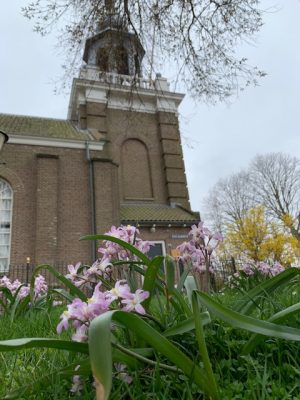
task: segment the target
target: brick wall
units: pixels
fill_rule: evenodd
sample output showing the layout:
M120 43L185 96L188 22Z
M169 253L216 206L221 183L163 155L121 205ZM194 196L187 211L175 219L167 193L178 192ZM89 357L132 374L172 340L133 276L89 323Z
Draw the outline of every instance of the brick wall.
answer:
M0 167L0 176L9 182L13 190L13 208L11 254L10 262L15 265L24 263L29 255L32 263L75 262L79 260L87 262L91 260L90 243L78 241L81 236L91 233L91 225L87 163L84 150L73 150L69 149L7 144L2 158L6 161L6 165Z
M122 176L123 172L121 159L122 149L128 139L140 140L146 146L149 158L149 164L146 162L138 164L133 162L127 166L132 170L130 171L127 170L131 177L139 174L144 177L150 174L151 182L152 191L153 202L163 204L168 203L168 197L163 163L162 154L162 150L159 138L156 114L140 113L131 111L113 110L107 110L108 126L108 138L111 143L111 147L110 152L111 156L116 163L120 165L119 172L119 193L121 203L127 200L122 185ZM149 189L144 194L144 199L149 200ZM143 195L143 187L138 190ZM150 173L146 170L150 167Z
M189 199L179 132L178 119L174 113L160 112L153 114L142 112L127 111L108 108L107 104L90 102L80 106L79 120L80 126L88 128L95 139L103 139L108 140L102 157L110 159L119 166L118 173L119 186L118 190L120 201L132 201L135 196L137 200L145 200L163 204L174 202L182 204L186 208L190 209ZM138 143L145 145L144 155L138 154L145 160L137 160L135 153L135 147L137 152ZM124 162L124 157L128 153L131 159ZM128 192L133 192L134 196L128 196ZM131 142L131 151L127 148ZM130 97L125 101L130 103ZM136 180L131 179L136 175ZM135 188L131 187L135 183Z
M89 185L89 173L85 150L7 144L3 156L6 166L0 165L0 175L11 184L14 194L13 208L11 257L10 262L15 265L24 263L28 256L33 264L44 263L74 263L78 261L92 262L91 243L78 241L80 237L92 233L91 204ZM107 140L102 152L91 151L93 163L95 182L96 233L104 233L113 224L119 225L119 206L121 201L144 200L160 204L168 204L173 201L178 202L189 208L189 202L176 114L162 113L155 114L109 109L103 104L89 103L80 107L80 122L83 127L87 126L96 140L101 138ZM155 237L146 228L144 237L153 240L166 240L167 250L181 242L172 238L172 234L185 229L173 227L157 230ZM141 145L144 151L141 157Z

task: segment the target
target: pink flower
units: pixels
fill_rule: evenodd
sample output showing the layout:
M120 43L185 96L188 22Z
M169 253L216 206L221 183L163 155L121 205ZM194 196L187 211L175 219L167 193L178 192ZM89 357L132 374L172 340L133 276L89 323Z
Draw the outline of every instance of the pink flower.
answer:
M270 274L273 276L275 276L279 274L284 271L284 267L280 264L281 263L275 262L273 266L272 266L270 270Z
M86 342L88 338L87 334L88 328L86 325L81 325L72 336L72 340L78 342Z
M108 297L108 292L104 292L100 291L101 282L99 282L96 286L94 290L93 296L89 299L88 300L88 304L91 308L96 316L108 311L110 305L112 301L112 300L109 295Z
M121 280L117 281L114 288L110 290L107 294L112 300L115 300L119 298L129 298L132 294L128 285L125 280Z
M40 296L48 291L48 286L47 286L45 278L42 275L38 274L40 275L36 276L34 286L34 291L35 297L39 297Z
M205 239L207 236L209 240L212 236L212 234L208 228L204 227L204 223L203 222L199 222L198 227L197 225L193 225L189 234L190 234L195 242L198 242L202 240L200 239Z
M152 245L153 247L154 245L155 244L148 242L150 241L145 241L138 239L137 238L135 245L135 247L139 249L141 252L145 254L149 252Z
M114 366L117 372L118 372L117 377L119 379L127 383L127 384L131 384L133 380L132 376L129 375L126 371L126 365L119 363L114 363Z
M78 274L78 270L81 266L81 264L79 261L75 266L71 265L68 265L68 268L69 274L66 275L66 279L67 278L72 281L73 281L77 278Z
M122 304L126 304L123 308L124 311L135 311L140 314L144 315L145 311L141 304L143 301L149 297L149 292L147 291L143 291L142 289L138 289L134 294L132 293L131 292L127 299L122 300Z
M60 315L61 320L57 326L56 330L58 334L62 334L60 333L64 330L67 330L69 325L69 321L70 315L69 311L65 310L61 316Z
M112 265L110 261L110 257L107 257L105 254L101 259L97 259L90 268L87 269L84 273L84 278L88 281L89 281L91 276L97 278L98 276L102 276L106 279L108 277L111 270Z
M74 375L72 379L73 380L73 384L69 392L76 393L80 394L80 392L82 389L83 388L81 380L79 375ZM80 367L80 365L77 365L75 369L77 372Z
M17 299L22 299L29 295L30 291L30 287L28 286L22 286L18 293L17 297L19 298Z

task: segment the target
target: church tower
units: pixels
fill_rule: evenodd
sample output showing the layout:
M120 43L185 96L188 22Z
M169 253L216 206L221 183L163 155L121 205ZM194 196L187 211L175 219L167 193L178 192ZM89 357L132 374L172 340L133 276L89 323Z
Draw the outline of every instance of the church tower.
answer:
M139 39L129 28L116 9L112 0L106 0L106 13L100 21L95 34L86 41L83 62L79 75L73 82L67 120L10 114L0 114L0 130L6 132L9 137L0 167L0 183L5 189L0 194L0 201L3 209L0 214L0 226L3 237L0 254L0 274L5 272L22 280L24 258L29 259L32 265L48 263L57 267L80 262L87 264L92 263L98 255L95 242L79 241L80 237L90 234L107 232L112 225L138 225L142 239L154 242L152 254L176 253L176 246L186 239L191 226L199 221L199 214L191 212L184 168L178 121L178 108L184 96L171 91L167 80L158 75L152 80L145 78L143 72L144 49Z
M158 75L152 80L144 77L143 68L144 49L137 35L131 31L111 0L106 0L106 13L100 21L95 34L86 41L79 77L73 80L67 120L10 114L0 114L0 130L6 132L9 137L0 167L0 185L7 189L0 194L1 211L0 223L3 235L0 258L0 273L7 273L24 281L24 258L29 259L32 266L47 263L59 267L79 262L91 264L98 255L95 242L79 241L80 237L90 234L107 232L112 225L129 224L139 227L141 237L154 243L150 255L170 253L176 255L176 246L186 239L191 226L199 221L199 214L191 212L184 168L178 121L178 108L184 96L171 91L167 80Z
M142 63L145 51L136 34L130 32L125 21L119 16L112 1L107 1L107 14L100 22L97 33L86 41L83 58L84 64L81 68L79 78L74 79L71 93L68 118L81 130L86 131L92 140L105 142L102 152L90 152L88 157L92 166L94 206L94 228L97 233L103 232L112 224L127 223L139 225L144 237L152 240L181 239L186 236L187 227L198 220L199 215L191 212L180 139L178 119L178 107L185 95L171 92L167 80L158 74L154 81L144 78ZM168 247L174 247L169 242Z

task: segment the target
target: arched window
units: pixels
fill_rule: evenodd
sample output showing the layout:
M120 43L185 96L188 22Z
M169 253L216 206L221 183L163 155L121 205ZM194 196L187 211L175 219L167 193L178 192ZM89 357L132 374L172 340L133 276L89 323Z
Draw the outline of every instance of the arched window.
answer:
M10 253L11 230L12 210L13 193L9 184L4 180L0 178L0 273L9 269Z

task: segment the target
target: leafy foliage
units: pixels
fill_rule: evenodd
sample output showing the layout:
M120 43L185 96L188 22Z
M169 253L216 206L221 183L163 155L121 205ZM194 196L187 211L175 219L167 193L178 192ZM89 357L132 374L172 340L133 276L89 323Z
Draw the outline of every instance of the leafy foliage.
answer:
M296 259L299 253L299 245L292 235L285 232L279 224L266 218L264 206L257 206L246 211L244 216L233 223L227 225L227 230L222 250L240 260L250 260L255 262L268 260L274 262L278 262L285 266L292 264Z

